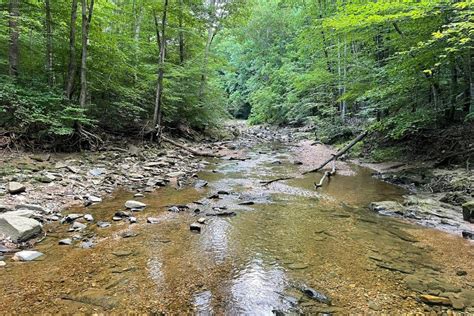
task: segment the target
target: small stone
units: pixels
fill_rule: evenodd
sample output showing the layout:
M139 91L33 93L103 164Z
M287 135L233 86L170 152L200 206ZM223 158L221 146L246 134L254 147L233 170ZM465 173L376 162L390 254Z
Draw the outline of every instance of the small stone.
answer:
M175 213L180 212L180 210L177 206L173 206L169 208L168 211L173 212L177 212Z
M83 214L68 214L63 220L63 222L71 223L71 222L75 221L75 220L83 217Z
M256 204L252 201L244 201L237 204L241 205L252 205Z
M7 191L11 194L18 194L26 191L26 187L22 184L18 182L9 182L7 185Z
M222 195L229 195L230 193L230 192L223 190L219 190L217 193L217 194Z
M117 216L113 216L112 219L114 221L121 221L122 219L122 217Z
M154 224L159 223L160 221L160 219L159 218L151 217L147 217L147 223Z
M54 221L58 221L60 219L59 216L55 215L53 215L49 217L49 220Z
M190 230L196 232L200 233L202 228L202 226L198 223L192 223L190 226Z
M0 261L0 267L5 267L6 265L6 264L4 261Z
M139 234L135 232L131 231L126 231L120 234L122 235L119 235L123 238L129 238L138 236Z
M426 294L422 294L424 295L420 295L420 300L425 303L435 305L451 305L451 302L449 298L438 296Z
M77 173L76 174L80 172L80 168L73 166L67 165L69 166L66 166L67 169L73 173Z
M474 240L474 233L470 231L462 231L462 237L466 239Z
M141 193L137 193L133 195L135 196L133 197L140 198L144 197L144 194Z
M467 272L463 270L458 270L457 272L456 270L456 275L459 276L463 276L467 275Z
M119 251L112 252L112 254L118 257L126 257L132 255L133 253L132 251L122 250L117 250Z
M381 307L379 305L372 301L371 300L368 304L368 308L375 311L380 311L381 309Z
M200 224L205 224L207 220L206 218L202 217L200 218L196 221Z
M474 223L474 200L462 204L463 218L464 220L469 222Z
M23 251L18 252L13 256L13 260L20 261L31 261L43 256L43 253L36 251L25 250Z
M68 238L66 239L59 240L58 244L61 245L71 245L72 243L72 239Z
M294 161L293 164L296 165L303 165L303 162L299 161Z
M127 200L125 204L125 207L129 209L142 209L146 207L146 204L141 202L132 200Z
M133 216L132 216L130 217L129 218L129 222L132 223L137 223L137 218Z
M177 178L182 177L186 175L186 173L182 171L177 171L175 172L171 172L165 175L168 177L171 178Z
M90 214L85 214L84 217L85 220L91 222L94 220L93 216Z
M112 225L108 222L102 221L98 221L97 224L98 227L103 228L109 227Z
M70 231L79 231L84 230L87 226L85 224L78 222L74 222L71 226L69 230Z
M92 203L98 203L102 202L102 198L95 196L91 195L87 195L89 196L86 196L86 199Z

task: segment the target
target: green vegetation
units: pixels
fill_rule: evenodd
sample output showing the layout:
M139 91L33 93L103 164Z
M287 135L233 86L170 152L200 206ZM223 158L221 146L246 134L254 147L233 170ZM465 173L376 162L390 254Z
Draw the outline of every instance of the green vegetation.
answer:
M339 142L368 127L395 140L428 127L442 127L474 118L473 43L474 26L472 1L442 0L355 2L319 0L311 1L287 0L210 1L188 0L76 0L62 1L40 0L6 0L0 5L2 21L0 25L0 128L3 134L13 134L40 142L61 140L68 143L79 136L92 142L94 130L117 134L154 137L164 127L171 131L193 128L202 131L215 126L229 114L241 118L249 118L249 123L293 124L314 124L317 128L317 137L326 142Z

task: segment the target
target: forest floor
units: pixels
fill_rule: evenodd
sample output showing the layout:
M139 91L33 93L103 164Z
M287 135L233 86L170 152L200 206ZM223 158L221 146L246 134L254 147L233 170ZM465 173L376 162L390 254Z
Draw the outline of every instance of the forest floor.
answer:
M0 245L1 259L6 267L0 274L2 292L0 306L3 311L38 312L94 312L130 310L148 312L187 313L188 309L213 308L215 312L251 312L270 306L287 311L297 308L309 314L320 312L442 311L448 308L472 310L469 300L474 294L471 244L456 235L473 228L463 220L459 202L442 202L443 197L458 189L469 198L465 185L434 193L410 179L400 188L379 180L399 181L404 173L399 162L361 166L365 163L342 159L336 163L337 174L317 190L314 186L323 173L301 176L302 172L315 167L334 153L336 149L310 140L311 134L307 129L280 129L262 126L249 127L239 122L228 127L238 137L220 141L191 142L176 140L191 148L223 155L222 159L199 157L174 146L156 147L148 144L120 146L116 144L106 151L65 154L2 152L2 192L0 212L33 211L27 214L44 223L45 238L40 237L19 245L6 242ZM333 307L313 301L291 288L287 279L314 286L334 299ZM11 260L8 248L17 247L24 249L34 248L46 255L31 263L19 263ZM472 172L438 169L447 176L446 184L472 177ZM147 203L145 210L122 210L127 199ZM265 186L260 183L276 176L286 176L295 178ZM25 187L16 194L7 193L12 181ZM447 231L451 234L407 224L405 220ZM69 241L69 246L58 246L58 242ZM189 232L193 227L201 232L197 235ZM229 301L229 293L237 297ZM389 217L404 217L402 221Z

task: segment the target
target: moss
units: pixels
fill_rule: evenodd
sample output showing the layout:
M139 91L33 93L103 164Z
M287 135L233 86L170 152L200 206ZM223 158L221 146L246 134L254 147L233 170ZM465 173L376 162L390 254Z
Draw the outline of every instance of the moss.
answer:
M386 148L378 148L372 151L370 155L373 160L377 162L381 162L394 160L398 160L402 155L402 149L397 147L390 147Z

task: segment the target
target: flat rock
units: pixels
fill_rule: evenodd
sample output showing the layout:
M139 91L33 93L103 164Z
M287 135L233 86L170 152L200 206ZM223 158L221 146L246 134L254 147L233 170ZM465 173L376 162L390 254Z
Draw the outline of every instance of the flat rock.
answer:
M75 221L75 220L83 217L83 214L78 214L73 213L66 215L66 217L64 217L63 221L69 223L71 223Z
M425 303L433 305L451 305L451 302L449 298L438 296L426 294L422 294L424 295L420 295L420 300Z
M6 264L4 261L0 261L0 267L5 267L6 265Z
M71 245L72 243L72 239L68 238L60 240L59 240L58 244L61 245Z
M202 229L202 228L201 224L197 223L192 223L190 226L190 230L196 232L200 233Z
M19 204L15 206L15 209L19 210L24 209L31 210L43 213L47 213L47 210L43 207L39 205L35 204Z
M37 211L25 209L20 209L18 210L12 211L5 214L2 216L18 216L22 217L31 218L35 216Z
M177 171L175 172L171 172L165 175L168 177L171 178L177 178L182 177L186 175L186 173L182 171Z
M71 226L69 230L72 231L79 231L83 230L88 226L84 224L79 222L74 222Z
M19 216L6 215L2 215L0 218L0 234L8 237L15 242L22 242L27 240L33 237L38 234L42 231L42 225L37 221L33 219L25 217Z
M1 204L0 205L0 213L13 211L13 207L7 205Z
M43 256L43 253L37 251L25 250L15 253L15 254L13 258L14 260L19 261L31 261Z
M155 217L147 217L147 223L154 224L159 223L160 221L160 219Z
M146 204L141 202L132 200L127 200L125 204L125 207L129 209L142 209L146 207Z
M97 203L102 202L102 198L96 196L90 195L88 195L87 194L86 199L92 203Z
M7 191L11 194L18 194L26 191L26 186L18 182L9 182L7 185Z
M111 223L103 221L98 221L97 224L98 227L103 228L110 227L111 225Z
M93 216L90 214L85 214L84 217L85 220L91 222L94 220Z

